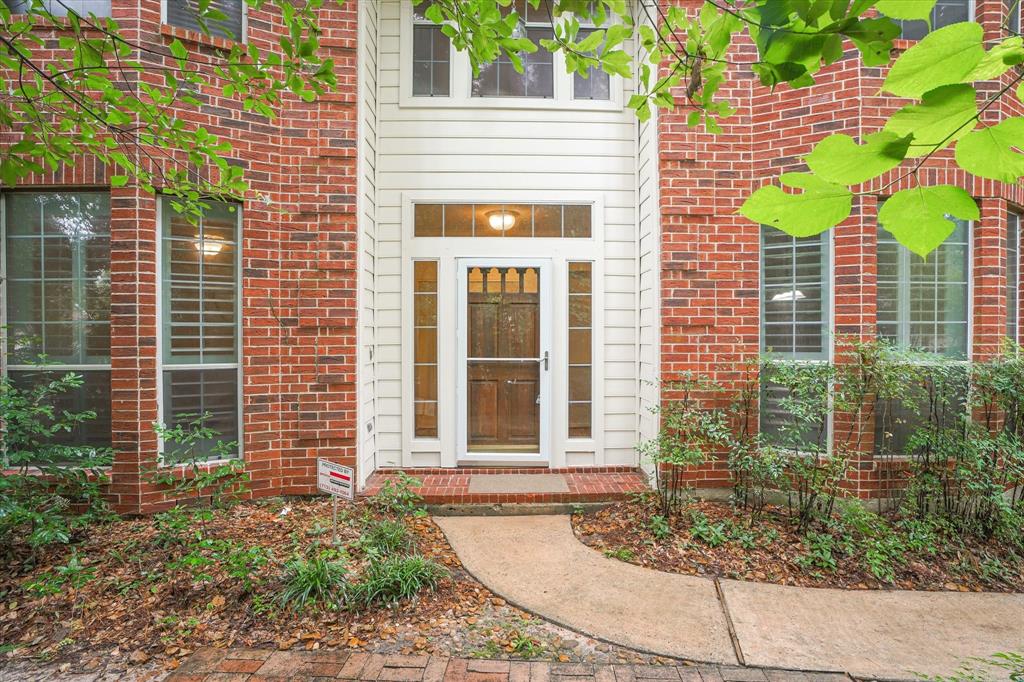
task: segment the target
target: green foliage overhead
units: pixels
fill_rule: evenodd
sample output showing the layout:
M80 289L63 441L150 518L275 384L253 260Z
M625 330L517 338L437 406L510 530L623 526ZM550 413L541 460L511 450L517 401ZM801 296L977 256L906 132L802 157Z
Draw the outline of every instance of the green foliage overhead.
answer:
M1024 154L1019 150L1024 149L1024 117L1015 117L1003 121L996 125L983 128L968 135L959 142L956 149L956 161L963 168L974 175L1008 183L1018 182L1024 175Z
M875 6L880 13L888 17L903 20L929 20L931 12L935 5L937 0L878 0Z
M738 211L753 222L776 227L796 237L806 237L818 234L834 226L849 216L852 206L852 194L847 188L807 173L785 173L779 179L782 184L791 188L802 189L802 193L788 193L774 185L767 185L754 192Z
M893 132L883 131L866 136L864 145L858 145L854 139L844 134L831 135L820 142L805 159L810 170L819 177L830 182L847 185L859 184L878 176L898 166L906 156L910 143L913 138L911 134L901 136Z
M963 82L986 55L982 45L983 29L979 23L963 22L944 27L930 33L904 53L893 65L882 87L883 91L901 97L919 98L929 91L939 86Z
M878 217L879 223L901 243L918 255L925 257L951 235L956 224L949 219L950 215L963 220L978 220L980 216L978 208L971 196L961 188L950 185L918 187L897 192L882 205Z
M972 86L963 84L941 86L924 94L921 103L904 107L893 114L884 129L898 136L913 136L907 155L910 158L924 156L944 148L969 132L975 127L977 110L975 99L976 93Z

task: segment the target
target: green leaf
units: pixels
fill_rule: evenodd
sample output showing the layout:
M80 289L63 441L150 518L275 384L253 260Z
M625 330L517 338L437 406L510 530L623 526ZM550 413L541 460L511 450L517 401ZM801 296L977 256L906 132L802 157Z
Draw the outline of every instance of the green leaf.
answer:
M883 129L900 137L914 135L907 156L912 159L943 148L970 132L977 125L976 91L971 85L959 84L942 86L926 93L920 104L906 106L894 113Z
M899 136L893 133L883 131L864 137L865 145L858 145L851 137L844 134L837 134L827 137L817 144L810 154L805 157L806 164L814 174L828 181L846 185L857 185L878 176L898 166L905 158L912 136Z
M985 56L968 76L964 78L964 82L970 82L996 79L1014 66L1024 61L1024 40L1019 36L1012 36L987 52Z
M979 24L971 22L961 22L944 27L930 33L896 60L882 86L882 90L897 96L919 98L927 92L942 85L962 82L986 55L982 45L983 29Z
M875 6L879 13L891 18L903 20L929 20L931 12L937 0L878 0Z
M110 184L112 188L122 187L126 186L128 181L128 175L111 175L110 178Z
M1007 183L1016 183L1024 174L1024 125L1024 116L1007 119L993 126L980 129L963 138L958 144L955 151L956 162L965 170L974 175Z
M826 181L806 173L787 173L780 176L779 181L785 186L805 190L801 193L785 193L780 186L767 185L754 192L739 209L739 213L753 222L776 227L795 237L806 237L818 234L838 224L849 216L852 206L852 193L846 188Z
M979 210L973 198L961 188L950 185L925 186L899 191L885 201L878 214L878 222L903 245L923 258L929 254L951 235L957 225L948 216L966 220L978 220L980 216Z
M175 38L168 46L169 50L174 58L181 60L185 59L189 56L187 50L179 39Z

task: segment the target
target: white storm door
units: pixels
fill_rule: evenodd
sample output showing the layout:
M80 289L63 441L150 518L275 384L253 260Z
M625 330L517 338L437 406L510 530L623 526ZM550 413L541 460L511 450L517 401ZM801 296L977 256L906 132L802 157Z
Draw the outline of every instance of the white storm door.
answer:
M551 261L541 259L492 259L458 259L457 264L458 307L457 312L457 458L461 461L529 462L548 462L550 454L552 347L552 321Z

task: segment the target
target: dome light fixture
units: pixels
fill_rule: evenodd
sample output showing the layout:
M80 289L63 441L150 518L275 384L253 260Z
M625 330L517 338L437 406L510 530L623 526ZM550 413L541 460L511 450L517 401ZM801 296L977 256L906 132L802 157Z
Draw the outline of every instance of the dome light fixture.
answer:
M495 231L505 232L511 229L515 224L518 218L518 213L503 208L500 210L490 211L486 213L489 226Z
M214 256L220 253L223 249L225 245L220 238L196 234L194 245L197 250L202 252L204 256Z

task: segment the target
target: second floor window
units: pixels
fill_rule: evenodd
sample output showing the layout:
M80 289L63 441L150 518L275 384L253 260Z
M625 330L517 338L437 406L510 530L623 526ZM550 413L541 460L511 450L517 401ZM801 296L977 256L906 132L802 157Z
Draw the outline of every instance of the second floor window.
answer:
M517 72L509 58L503 54L492 63L481 65L479 76L472 79L472 96L477 97L522 97L550 99L554 97L554 66L553 53L539 46L536 52L522 55L523 73ZM535 10L527 0L515 0L508 9L517 12L520 21L516 31L519 36L530 38L538 47L540 40L553 38L551 9L545 0Z
M212 36L240 42L244 40L245 0L210 0L209 8L222 14L223 18L214 19L205 18L205 32ZM199 20L198 11L198 0L165 0L165 20L167 24L203 33L203 27Z
M590 69L587 79L577 73L573 74L573 100L609 100L611 95L610 90L610 75L598 68ZM581 29L577 37L577 41L582 41L593 32L593 29Z
M413 7L413 95L419 97L447 97L450 93L450 39L442 32L442 28L426 17L425 13L431 2L424 2Z
M111 12L111 0L43 0L42 7L55 16L65 16L71 12L85 18L91 14L100 17L109 17ZM11 10L12 14L23 14L28 12L33 4L33 0L4 0L4 4Z
M971 13L970 0L938 0L931 12L930 23L922 20L908 21L896 21L903 28L901 37L905 39L918 40L928 34L930 30L935 30L956 23L964 22L972 20Z
M1007 11L1006 24L1007 30L1013 34L1019 34L1021 26L1022 0L1003 0Z

